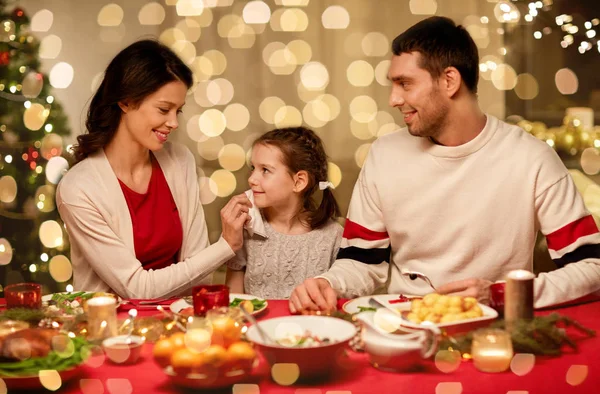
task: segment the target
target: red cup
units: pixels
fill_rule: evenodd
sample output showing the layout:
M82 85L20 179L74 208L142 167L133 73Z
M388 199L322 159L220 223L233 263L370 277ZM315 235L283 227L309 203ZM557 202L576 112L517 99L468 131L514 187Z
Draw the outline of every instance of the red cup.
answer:
M42 304L41 295L41 285L33 283L19 283L15 284L9 285L4 288L4 292L6 301L7 309L14 308L19 308L40 309Z
M504 313L504 307L505 285L505 281L502 281L494 283L490 286L490 306L498 312L501 317Z
M229 288L225 285L201 285L193 287L192 291L194 314L198 316L206 316L207 311L221 307L229 307Z

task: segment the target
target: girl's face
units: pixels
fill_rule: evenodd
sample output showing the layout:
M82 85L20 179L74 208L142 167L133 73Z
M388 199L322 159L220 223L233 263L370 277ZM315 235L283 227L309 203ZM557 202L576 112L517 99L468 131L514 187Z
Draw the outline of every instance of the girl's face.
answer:
M143 147L152 151L160 150L168 139L171 132L178 128L178 123L177 116L181 111L181 109L185 103L185 99L187 92L187 88L185 84L180 81L174 81L166 84L143 100L138 107L134 107L125 103L119 104L123 112L121 120L121 125L125 125L124 129L129 135L131 139Z
M278 147L262 144L257 144L252 148L251 165L251 173L248 181L254 195L255 206L262 209L267 207L284 208L297 207L300 200L300 194L303 189L302 182L298 182L297 175L291 174L289 169L283 162L283 156Z

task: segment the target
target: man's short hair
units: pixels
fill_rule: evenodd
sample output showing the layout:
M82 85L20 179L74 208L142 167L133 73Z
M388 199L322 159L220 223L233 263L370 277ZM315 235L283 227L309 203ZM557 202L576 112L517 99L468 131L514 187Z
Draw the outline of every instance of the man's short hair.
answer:
M477 46L472 38L464 27L445 17L434 16L421 21L411 27L395 38L392 44L392 51L395 56L404 53L417 52L421 54L420 67L428 71L434 79L439 78L447 67L455 67L459 72L467 88L473 93L477 93L477 87L479 76L479 58Z

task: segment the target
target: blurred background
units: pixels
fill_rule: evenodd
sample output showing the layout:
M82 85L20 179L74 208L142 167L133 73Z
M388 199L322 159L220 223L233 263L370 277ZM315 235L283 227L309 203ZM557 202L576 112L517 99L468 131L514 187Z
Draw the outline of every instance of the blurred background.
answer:
M480 51L479 100L483 111L518 125L555 148L569 169L595 219L600 216L600 151L600 128L594 126L594 113L600 112L600 79L596 76L600 57L600 1L592 0L497 1L493 0L155 0L46 0L0 1L0 285L32 280L44 284L44 293L67 290L72 278L68 237L54 205L54 189L71 162L69 150L77 135L83 132L86 108L108 62L124 47L141 38L156 37L176 51L192 69L197 83L190 92L174 140L186 144L196 156L201 194L212 242L220 236L219 211L232 195L247 190L247 159L252 141L262 133L276 127L303 124L314 129L323 139L330 161L330 180L336 186L335 193L345 215L354 183L371 143L378 137L404 127L398 112L388 107L388 73L391 40L408 27L429 15L448 16L468 29ZM541 236L535 256L535 271L554 269Z

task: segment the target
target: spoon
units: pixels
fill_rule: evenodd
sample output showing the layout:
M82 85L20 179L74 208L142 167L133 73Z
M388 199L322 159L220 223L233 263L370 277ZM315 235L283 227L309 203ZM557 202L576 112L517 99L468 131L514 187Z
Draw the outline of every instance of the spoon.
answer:
M418 277L428 283L431 288L436 292L437 292L436 288L435 287L432 283L430 279L424 274L420 272L407 270L409 269L402 268L401 270L401 274L403 275L407 275L412 280L416 280Z
M168 313L161 305L157 306L157 310L158 310L170 319L172 319L176 326L183 332L187 332L187 329L179 322L177 317L173 314L172 313Z
M136 319L138 313L136 309L130 309L128 313L130 317L128 320L130 321L129 329L126 341L127 344L131 344L131 336L133 332L135 325L135 317Z
M262 328L258 323L254 317L249 312L244 309L246 308L240 308L245 317L251 324L255 326L258 331L258 332L262 339L265 344L277 344Z

